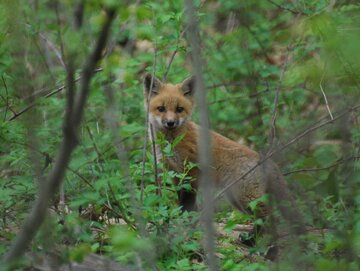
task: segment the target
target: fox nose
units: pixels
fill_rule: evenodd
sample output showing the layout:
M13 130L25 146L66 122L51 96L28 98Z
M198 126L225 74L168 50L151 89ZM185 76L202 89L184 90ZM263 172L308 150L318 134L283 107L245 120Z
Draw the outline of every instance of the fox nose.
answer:
M175 123L174 121L169 121L165 124L170 128L174 127Z

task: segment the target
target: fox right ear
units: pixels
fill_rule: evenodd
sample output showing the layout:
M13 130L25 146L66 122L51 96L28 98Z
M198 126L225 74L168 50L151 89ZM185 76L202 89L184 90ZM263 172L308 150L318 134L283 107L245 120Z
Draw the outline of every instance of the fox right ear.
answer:
M193 75L184 80L181 84L181 89L184 95L184 96L193 97L195 92L195 86L196 80L194 75Z
M148 96L149 96L149 92L151 91L151 92L150 96L158 94L158 92L162 84L162 82L157 78L151 74L149 73L147 73L144 77L144 82L143 80L145 94Z

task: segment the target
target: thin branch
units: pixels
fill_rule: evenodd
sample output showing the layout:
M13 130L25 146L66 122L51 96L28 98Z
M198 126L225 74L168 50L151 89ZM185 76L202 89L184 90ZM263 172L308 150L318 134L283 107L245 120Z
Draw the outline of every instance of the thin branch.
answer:
M116 203L116 206L119 207L120 211L121 211L121 215L109 205L104 204L105 207L109 210L113 212L123 218L126 223L132 228L136 230L135 226L130 220L127 216L126 211L118 200L110 184L109 185L111 195L113 199ZM40 151L39 149L34 147L34 146L26 144L26 143L14 141L10 141L9 143L13 144L17 144L23 146L36 152L44 156L48 164L50 164L54 162L52 158L50 157L48 153ZM88 179L87 179L76 170L72 169L69 165L66 169L72 173L82 180L94 191L96 190L95 188ZM120 141L121 145L128 138L127 138ZM104 156L99 151L98 156L99 157ZM0 134L0 138L3 140L6 140L1 136ZM46 165L43 167L45 168L48 166Z
M142 164L142 171L140 189L140 197L141 207L143 204L143 200L145 185L145 169L146 155L146 151L148 140L148 136L151 136L151 142L153 151L154 165L154 184L158 184L157 191L157 195L161 194L161 181L158 176L157 163L158 159L156 149L155 135L153 126L149 123L149 104L150 98L152 91L155 75L156 74L157 58L158 47L155 39L154 58L151 82L150 86L150 90L147 97L145 101L146 105L146 125L147 129L145 130L144 139L143 151ZM155 17L153 15L153 20Z
M245 99L254 98L261 95L262 94L270 92L270 90L268 87L267 89L250 94L248 97L243 96L235 96L222 99L216 100L212 102L209 102L208 105L219 104L217 103L228 102L229 100L233 101L236 100L240 100Z
M297 11L281 5L272 0L266 0L269 2L274 5L278 8L292 13L296 15L304 15L304 13L300 11Z
M63 60L62 56L60 52L55 46L48 38L44 33L39 33L39 35L45 42L48 46L55 54L61 65L61 66L65 68L65 64Z
M274 102L273 112L272 115L271 124L270 141L270 145L272 146L276 137L276 125L277 109L279 93L279 89L278 87L275 93ZM270 148L271 150L271 147Z
M181 33L177 40L176 48L173 52L171 56L168 64L166 70L162 79L164 81L166 81L167 77L173 62L177 53L178 53L180 40L184 35L186 33L187 27L185 27L185 28Z
M322 167L310 168L296 169L298 170L289 171L282 174L285 176L297 173L306 172L312 172L326 170L335 167L339 165L347 162L352 160L356 161L355 160L360 158L360 156L350 156L352 157L338 159L337 161L332 164L328 166Z
M153 81L155 77L157 62L157 47L155 43L154 60L152 72L152 75L149 94L146 98L145 102L146 108L146 116L145 127L148 127L145 131L144 138L143 152L142 163L142 170L140 188L140 197L141 207L143 204L143 198L145 186L145 172L146 152L148 140L148 136L154 135L153 127L152 126L149 121L149 106L150 96L152 91L153 85ZM153 149L157 150L156 149L155 142L155 138L151 138L151 142ZM153 152L154 161L158 161L156 152L157 151ZM157 183L158 173L154 171L155 177L155 183ZM157 167L154 164L154 168ZM150 129L150 133L149 135L149 131Z
M84 67L84 77L82 78L80 92L77 100L74 106L74 115L68 124L69 118L65 118L64 123L64 137L59 150L59 153L52 169L45 183L40 187L39 194L28 217L26 219L16 238L12 244L9 250L2 259L2 266L6 266L12 263L23 255L26 250L45 219L46 213L51 199L58 190L62 182L65 175L66 168L69 164L71 155L77 145L76 134L82 119L84 108L89 92L91 79L96 65L101 58L101 53L106 44L111 24L115 16L115 10L108 10L105 23L97 40L95 48L89 57Z
M13 116L7 121L11 121L15 119L32 108L35 106L35 103L34 103L30 105L25 108L19 112L18 113L14 113Z
M333 120L333 116L328 103L327 97L324 90L323 91L323 87L322 85L325 75L325 70L324 72L321 79L319 84L321 92L322 92L325 102L326 107L330 116L331 120Z
M214 84L206 87L207 89L211 89L220 87L235 86L240 86L245 87L249 84L246 82L240 81L237 81L233 82L223 82L218 84Z
M200 185L203 196L203 200L206 204L207 207L203 213L202 218L204 226L205 236L205 244L204 248L207 255L209 269L213 271L219 270L218 262L215 253L215 239L214 241L215 232L213 223L214 205L213 199L214 183L214 174L212 166L212 151L211 144L210 129L208 121L208 114L206 98L206 89L203 77L203 70L202 66L203 60L201 56L200 41L200 34L198 26L196 11L192 0L186 0L185 4L187 19L188 30L187 32L189 43L191 49L192 69L196 79L195 88L196 97L199 110L200 122L200 128L198 142L198 158L200 169Z
M66 169L68 170L84 181L88 186L92 188L92 190L96 191L96 189L91 183L91 182L78 172L79 171L73 169L68 166Z
M39 38L34 36L32 39L31 39L38 53L39 59L42 63L49 76L50 77L52 82L55 82L56 80L51 68L52 68L51 60L50 59L48 55L47 47L42 43L41 42ZM35 75L35 73L31 75L34 77ZM31 89L33 93L34 90L35 89Z
M13 116L7 121L11 121L14 120L38 104L38 102L34 102L32 103L17 113L13 111ZM50 92L43 96L43 98L48 98L60 92L65 89L66 89L67 85L65 84L58 87L57 87ZM33 96L43 92L48 92L45 90L41 90L36 93L33 94L35 95L32 95L26 98L27 99L31 99ZM99 68L94 71L95 73L103 71L103 68ZM74 79L74 83L78 82L82 77L83 76L77 77L79 78Z
M287 48L287 52L286 56L280 76L279 81L277 87L275 91L274 104L271 122L270 142L270 146L269 150L271 151L274 141L276 137L276 121L278 109L278 103L279 95L283 79L285 73L287 68L290 52L290 45L288 45Z
M158 162L157 156L155 143L156 142L152 141L152 149L154 157L154 177L155 183L157 186L156 192L158 196L162 196L162 181L158 176L158 166L157 168ZM150 128L151 138L155 138L154 131L154 130L151 124L150 123L151 127Z
M360 89L360 82L359 82L357 70L355 69L350 61L348 61L344 54L341 52L335 51L335 56L338 58L342 65L344 70L349 76L349 80L350 80L355 84L358 89Z
M10 109L9 102L8 90L7 85L5 81L3 74L2 76L2 80L6 93L6 98L5 98L1 95L0 95L3 100L5 104L5 108L4 119L3 118L4 122L6 119L8 110Z
M52 158L50 157L48 153L44 152L41 151L33 146L30 145L22 142L12 141L6 141L10 144L15 144L20 145L37 152L45 157L45 161L49 164L53 163L54 162ZM68 166L67 166L66 170L68 170L77 176L81 179L89 186L94 190L96 190L94 186L91 184L89 180L88 180L77 171L79 170L75 170ZM0 135L0 139L2 139L5 143L5 138ZM44 169L47 168L48 165L44 165Z
M171 56L170 60L168 64L164 75L162 79L164 81L166 81L168 74L170 70L172 64L178 51L179 47L179 39L177 42L176 48L173 52Z
M360 109L360 105L355 105L350 108L345 110L337 115L333 120L328 120L314 125L302 132L287 143L277 149L272 151L259 161L256 165L252 167L245 173L237 179L231 182L222 189L217 193L214 199L215 201L219 199L225 192L238 182L243 179L247 176L266 161L272 157L274 155L282 151L302 138L308 134L329 124L331 124L336 120L342 117L350 112L359 110Z
M117 216L122 217L127 224L134 230L136 231L137 229L136 225L134 224L128 216L125 209L124 208L121 203L117 198L116 194L114 192L112 187L110 183L108 183L109 190L111 194L111 195L116 203L115 205L119 208L121 213L119 213L115 210L113 209L111 205L107 206L105 203L105 205L108 209L114 212Z
M95 140L94 139L93 135L89 126L87 125L86 124L86 129L88 133L92 143L94 149L97 156L97 161L102 171L104 172L105 170L103 165L102 162L104 160L101 153L98 148Z
M56 1L55 4L55 9L57 24L58 25L57 30L57 35L60 42L61 59L65 59L65 52L63 39L62 30L62 24L60 19L59 10L59 1ZM65 62L64 65L65 67Z
M66 94L67 96L67 105L65 118L67 123L71 123L73 114L74 106L74 102L76 90L76 85L74 80L74 76L75 70L72 58L70 58L68 64L66 68L67 74L67 86L68 86Z
M145 130L144 137L144 142L142 152L143 152L142 159L142 169L140 187L140 202L141 206L143 205L143 201L145 185L145 168L146 158L146 154L148 139L148 130L153 128L149 125L149 112L148 114L149 109L148 109L147 110L146 121L145 121L147 129ZM148 108L148 105L147 107Z

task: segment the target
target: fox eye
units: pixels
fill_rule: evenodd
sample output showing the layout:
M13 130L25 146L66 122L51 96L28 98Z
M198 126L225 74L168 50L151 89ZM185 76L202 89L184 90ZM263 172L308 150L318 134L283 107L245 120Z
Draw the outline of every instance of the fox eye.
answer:
M184 111L184 108L182 107L177 107L176 110L177 113L180 113Z
M164 106L160 106L156 108L158 109L157 110L160 112L165 112L165 107Z

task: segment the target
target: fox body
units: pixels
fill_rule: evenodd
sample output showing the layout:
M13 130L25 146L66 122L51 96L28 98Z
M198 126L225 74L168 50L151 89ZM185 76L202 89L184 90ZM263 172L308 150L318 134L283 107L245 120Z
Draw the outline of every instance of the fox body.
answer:
M260 155L256 152L215 132L211 132L213 164L216 186L221 188L234 181L239 180L224 193L232 205L241 211L249 212L249 203L267 193L274 194L274 198L279 201L289 201L291 206L294 202L289 193L285 182L276 164L271 161L266 162L266 168L259 166L245 177L240 178L259 162ZM176 85L164 83L149 74L144 78L144 93L149 112L149 120L156 133L162 133L167 141L171 142L179 136L183 135L182 139L174 148L174 155L170 158L166 158L166 162L171 170L178 172L184 172L184 161L190 161L196 164L198 157L198 145L199 126L190 120L194 104L195 78L191 77ZM196 198L197 178L201 169L193 168L189 173L193 180L191 184L195 191L179 191L179 197L180 205L186 210L194 210L196 205ZM272 209L266 204L260 204L257 215L261 217L267 216ZM292 220L299 219L298 215L293 216L293 210L284 207L281 211Z

